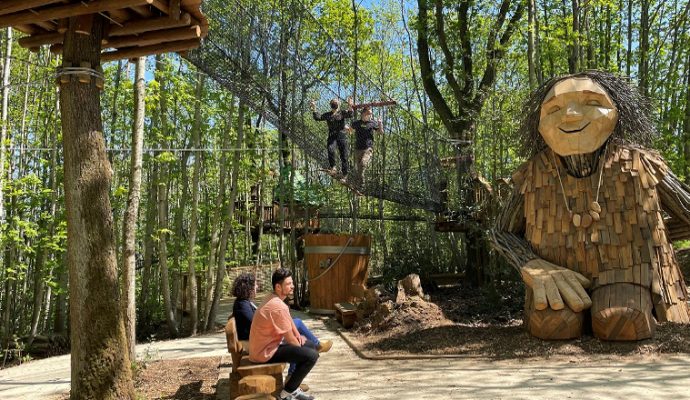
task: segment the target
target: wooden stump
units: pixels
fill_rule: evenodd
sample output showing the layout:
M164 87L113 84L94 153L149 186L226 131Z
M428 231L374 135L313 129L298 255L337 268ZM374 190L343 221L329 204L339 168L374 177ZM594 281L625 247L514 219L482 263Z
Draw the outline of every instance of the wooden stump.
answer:
M650 289L637 285L625 283L618 283L597 288L592 295L592 326L594 335L600 339L614 341L629 341L647 339L653 336L656 326L656 322L652 315L652 303Z
M524 322L527 329L530 334L541 339L550 340L563 340L577 338L581 336L583 323L583 312L576 313L567 307L561 310L553 310L549 307L544 310L535 310L532 298L532 290L526 287L525 308L525 318Z
M238 390L238 395L255 394L259 393L270 394L276 391L276 381L274 377L267 375L251 375L243 378L239 381Z

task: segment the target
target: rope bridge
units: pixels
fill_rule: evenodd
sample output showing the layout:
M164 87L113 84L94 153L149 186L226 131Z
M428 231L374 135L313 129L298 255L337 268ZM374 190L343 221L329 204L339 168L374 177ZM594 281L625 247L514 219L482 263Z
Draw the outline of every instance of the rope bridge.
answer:
M370 101L393 100L383 91L384 83L383 77L377 82L360 69L353 71L351 59L341 44L329 34L310 10L299 1L253 2L240 0L226 1L206 1L204 9L210 21L209 34L200 48L189 52L185 57L264 118L323 168L328 168L326 147L327 129L325 123L313 121L309 107L310 99L316 99L320 111L328 110L328 101L334 97L345 98L355 92L358 98ZM439 188L442 172L438 154L443 138L420 120L413 112L403 106L376 109L384 121L385 134L376 136L374 159L366 174L366 182L360 190L364 194L414 208L418 208L436 212L442 211ZM287 21L285 6L295 18ZM356 91L353 75L357 72ZM283 7L283 12L277 11L279 4Z

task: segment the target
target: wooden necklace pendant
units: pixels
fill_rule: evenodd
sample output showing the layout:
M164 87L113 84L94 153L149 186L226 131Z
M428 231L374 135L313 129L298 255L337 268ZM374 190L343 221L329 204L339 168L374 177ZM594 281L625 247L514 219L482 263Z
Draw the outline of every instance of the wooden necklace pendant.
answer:
M594 221L599 221L601 217L601 208L600 204L596 201L595 201L591 203L590 207L589 214L593 220Z
M573 224L576 228L582 228L586 229L591 226L594 220L595 220L591 213L581 213L583 214L571 212L571 220ZM597 216L598 218L598 213Z

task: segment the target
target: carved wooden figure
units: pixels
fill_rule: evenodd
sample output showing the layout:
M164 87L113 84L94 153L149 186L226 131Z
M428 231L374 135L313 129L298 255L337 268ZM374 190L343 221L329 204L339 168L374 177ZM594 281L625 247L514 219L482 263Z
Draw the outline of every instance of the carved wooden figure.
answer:
M545 339L566 339L581 336L583 325L591 320L594 336L607 340L640 340L653 336L657 320L690 323L687 288L677 263L671 241L690 236L690 189L672 173L659 154L637 144L648 142L655 131L649 119L649 103L624 80L603 72L591 71L553 79L535 92L528 103L521 133L525 142L524 153L530 157L513 175L513 193L497 224L493 237L494 247L518 269L526 285L525 324L531 335Z

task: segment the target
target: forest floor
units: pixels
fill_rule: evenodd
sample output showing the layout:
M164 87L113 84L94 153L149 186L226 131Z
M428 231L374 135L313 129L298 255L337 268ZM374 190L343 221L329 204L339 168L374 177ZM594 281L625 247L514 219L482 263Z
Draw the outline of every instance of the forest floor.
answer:
M513 318L502 322L506 328L484 329L480 326L473 332L484 332L474 336L477 344L474 353L454 347L431 344L439 340L453 341L455 336L471 336L472 327L468 326L453 333L449 331L440 339L419 329L409 331L408 336L417 335L417 345L408 345L405 351L394 348L378 355L405 354L409 357L372 360L360 357L343 338L357 342L359 336L355 331L341 334L339 326L333 319L297 313L319 338L334 340L332 351L324 354L306 380L315 396L322 400L377 400L412 397L416 399L468 399L595 398L599 399L688 398L690 353L671 354L661 351L643 353L631 351L618 352L594 351L586 357L576 353L557 356L543 349L563 344L531 342ZM197 400L228 399L227 378L230 365L223 332L209 335L154 343L138 346L139 366L136 381L137 391L141 399L164 399ZM66 393L69 389L69 356L60 356L28 363L21 366L0 371L0 399L67 399ZM446 326L461 326L462 313L457 306L458 300L444 306L442 295L434 294L431 299L446 309ZM457 358L419 357L433 353L465 353ZM521 347L522 352L496 351L494 346ZM232 304L232 299L223 301L223 310L229 310ZM376 351L365 348L365 353L371 354ZM506 319L498 313L496 320Z
M657 357L663 354L690 353L690 326L671 323L658 324L655 339L621 343L600 341L587 332L579 339L563 341L545 341L530 336L522 326L523 284L515 282L506 282L497 286L495 291L481 291L457 287L437 289L431 293L429 302L420 301L396 304L389 314L360 324L348 337L355 347L373 357L394 357L404 355L458 355L476 357L489 360L534 359L565 359L572 362L585 362L602 356L640 359Z

